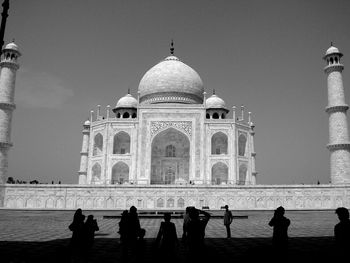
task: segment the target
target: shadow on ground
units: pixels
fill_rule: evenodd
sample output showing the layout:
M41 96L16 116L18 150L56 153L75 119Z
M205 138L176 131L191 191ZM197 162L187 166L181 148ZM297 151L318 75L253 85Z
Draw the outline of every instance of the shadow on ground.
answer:
M206 239L206 248L201 255L198 255L199 262L271 262L295 262L299 263L304 262L331 262L335 261L334 246L332 237L297 237L290 238L288 255L278 258L272 250L270 238L234 238L230 239L218 238L210 238ZM60 262L70 262L69 243L69 239L59 239L42 242L1 241L0 242L0 254L1 262L6 263L10 262L15 263ZM119 239L113 238L104 238L97 236L95 240L94 246L86 262L121 262L121 255ZM153 247L154 239L145 239L143 243L143 249L136 255L130 255L131 261L138 262L153 262L157 261L157 254ZM186 262L186 252L184 244L181 243L177 255L176 262ZM167 260L161 259L163 263L169 262Z

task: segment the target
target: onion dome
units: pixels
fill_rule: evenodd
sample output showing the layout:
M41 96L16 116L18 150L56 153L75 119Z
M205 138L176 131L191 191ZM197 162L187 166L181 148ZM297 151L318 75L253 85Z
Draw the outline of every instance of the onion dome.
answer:
M206 100L206 108L209 109L226 109L224 100L217 96L217 95L214 94Z
M14 50L18 52L19 52L18 46L12 41L12 42L6 45L4 49L9 49Z
M182 62L174 55L172 50L172 54L156 65L147 71L140 81L138 90L140 94L140 103L150 104L163 103L175 103L198 104L203 104L203 95L204 89L202 80L196 71L189 66Z
M87 120L84 122L84 126L88 126L92 123L88 120Z
M341 57L344 55L339 51L340 50L336 47L332 45L334 44L332 42L331 45L327 50L324 57L325 58L331 55L336 54Z
M326 56L327 55L334 53L339 53L339 49L333 46L332 46L328 48L326 52Z
M115 109L120 108L137 108L138 104L137 100L130 94L128 94L123 97L119 99L115 107Z

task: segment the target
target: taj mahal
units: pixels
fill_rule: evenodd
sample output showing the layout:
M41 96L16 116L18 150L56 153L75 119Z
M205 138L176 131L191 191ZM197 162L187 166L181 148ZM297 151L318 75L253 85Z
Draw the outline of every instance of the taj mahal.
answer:
M140 210L180 210L187 206L206 207L210 209L219 209L227 203L232 209L243 210L270 210L282 205L287 209L301 210L318 209L333 209L340 206L350 206L350 146L346 113L349 108L345 101L342 73L344 66L341 62L343 54L331 44L324 56L328 92L328 104L326 109L329 119L329 143L327 147L330 152L330 184L320 185L260 185L255 163L256 154L254 146L255 127L250 113L242 106L227 105L223 99L219 97L220 90L214 90L208 94L198 73L175 55L173 43L170 48L170 54L146 72L139 83L137 93L132 95L130 91L116 102L115 106L98 107L95 111L90 111L90 118L83 123L80 168L76 177L77 185L26 185L6 184L9 150L12 146L11 137L11 126L12 114L15 109L14 96L16 72L19 68L19 58L21 54L17 45L12 41L2 50L0 66L0 207L11 209L75 209L80 207L85 209L120 210L135 205Z
M249 117L245 120L243 105L240 116L236 116L234 107L232 116L228 115L230 111L226 106L224 100L215 94L206 97L202 81L198 73L174 55L174 50L172 46L170 55L146 72L139 84L137 98L129 94L119 99L113 110L108 106L103 115L99 107L95 115L92 111L90 120L84 122L83 139L79 177L79 184L100 185L120 184L155 185L255 185L256 181L254 139L254 125Z

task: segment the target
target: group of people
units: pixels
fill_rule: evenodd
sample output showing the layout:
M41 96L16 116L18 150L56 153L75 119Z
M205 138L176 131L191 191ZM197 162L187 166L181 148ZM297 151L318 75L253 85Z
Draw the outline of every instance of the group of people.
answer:
M97 222L93 215L89 215L85 222L85 216L83 214L81 209L77 209L75 213L73 218L73 222L69 225L69 229L73 232L72 237L70 241L70 246L71 254L73 261L80 262L78 261L82 258L88 257L87 252L90 251L93 245L94 241L95 232L100 230L99 229Z
M203 255L204 245L205 229L209 221L211 216L208 212L191 207L187 207L184 216L182 241L187 249L189 262L193 262L198 261L198 255ZM139 254L146 231L141 227L136 206L131 206L129 210L124 210L118 224L119 228L120 241L122 249L122 260L127 261L129 255ZM73 232L70 245L73 251L78 253L85 249L89 251L92 247L94 240L94 233L99 230L96 220L94 220L93 215L89 215L86 221L81 209L79 209L75 212L73 222L69 225L69 229ZM177 250L179 245L175 224L171 220L171 213L164 213L164 221L161 222L154 246L160 258L167 258L169 262L176 261ZM288 228L290 225L290 220L284 216L286 210L281 206L274 211L274 215L268 224L273 228L272 244L277 256L281 256L287 253L288 245ZM345 207L340 207L335 211L340 221L334 228L335 241L338 248L345 251L350 246L350 227L349 212ZM226 229L228 239L231 238L231 224L233 220L233 215L226 204L223 219L224 225Z
M132 255L137 253L141 249L143 239L146 233L145 229L141 228L136 206L131 206L129 210L123 210L121 218L118 224L119 228L118 232L120 236L120 240L122 249L122 260L127 261L130 251Z

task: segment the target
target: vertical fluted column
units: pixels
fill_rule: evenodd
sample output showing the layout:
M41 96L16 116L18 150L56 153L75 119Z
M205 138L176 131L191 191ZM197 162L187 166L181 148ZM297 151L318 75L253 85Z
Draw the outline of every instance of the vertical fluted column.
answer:
M343 55L336 47L332 46L327 50L324 60L328 63L324 70L327 75L328 99L328 106L326 107L326 111L329 115L329 143L327 147L330 151L330 162L331 182L334 184L350 183L350 147L348 131L347 118L346 113L349 107L345 102L345 97L342 76L342 71L344 67L340 62L340 60Z
M10 43L4 48L1 56L0 67L0 185L6 182L8 174L8 152L12 144L11 139L11 135L12 113L15 108L14 99L15 86L16 72L19 67L17 60L20 55L21 55L16 44Z
M87 184L87 178L88 158L89 147L90 127L90 121L86 121L83 126L83 132L82 130L83 136L82 149L80 153L81 157L79 175L79 184Z

